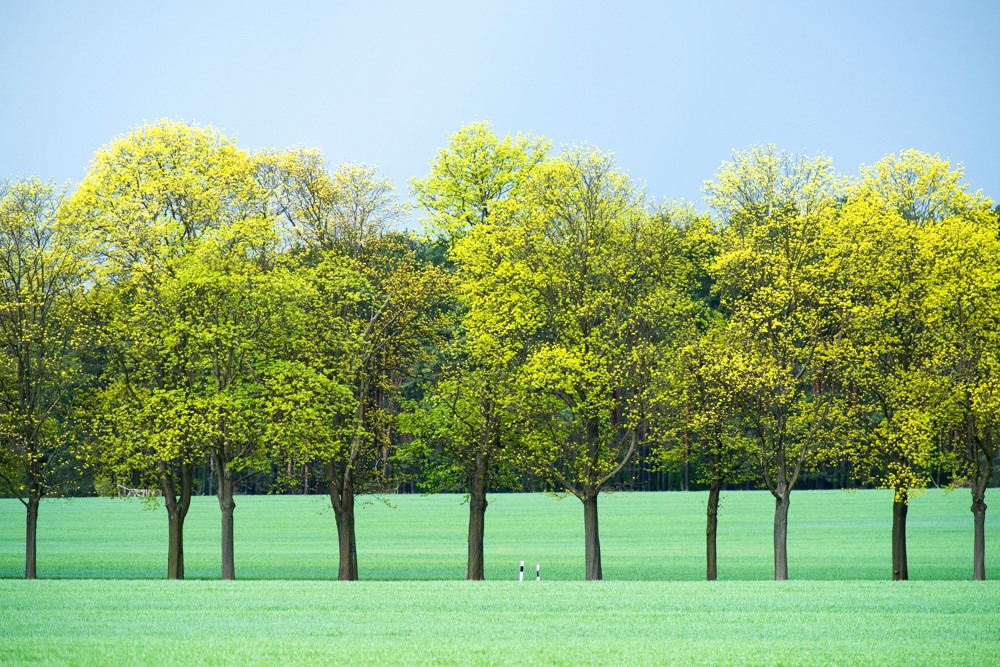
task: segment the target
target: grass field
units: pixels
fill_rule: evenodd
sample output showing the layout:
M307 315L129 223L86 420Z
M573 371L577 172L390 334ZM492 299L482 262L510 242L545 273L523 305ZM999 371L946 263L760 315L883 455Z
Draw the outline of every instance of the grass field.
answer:
M39 517L38 568L40 578L103 578L158 579L166 575L166 510L147 511L139 500L88 498L44 500ZM801 491L793 493L789 522L789 567L791 579L834 580L883 580L890 576L891 491ZM464 577L467 508L461 495L405 496L361 500L358 507L359 574L363 580L450 580ZM704 577L704 493L607 493L600 498L601 538L606 580L698 580ZM336 529L328 500L321 496L238 496L235 517L237 578L244 579L336 579ZM545 580L578 580L583 578L583 511L579 500L538 494L503 494L491 496L487 514L486 575L489 580L514 579L521 558L532 567L541 562ZM945 493L935 490L912 499L908 525L909 571L913 580L963 580L971 578L972 518L968 491ZM719 577L724 580L767 580L773 576L771 536L774 503L768 492L731 492L723 496L719 524ZM196 497L184 531L187 577L213 579L219 577L219 509L214 497ZM23 576L23 507L15 500L0 500L0 579ZM1000 524L992 510L987 519L987 574L1000 573Z
M46 662L84 664L920 664L1000 664L1000 584L971 580L971 521L968 492L930 492L912 500L908 527L911 582L888 582L891 495L883 492L799 492L793 493L789 534L790 582L770 582L772 500L766 492L726 493L720 519L720 582L703 582L704 493L608 494L600 502L605 582L583 582L582 507L577 499L525 494L491 496L486 535L487 582L463 582L467 507L460 496L401 496L363 502L358 509L360 583L336 583L335 526L326 502L320 497L239 497L236 512L237 582L160 580L165 572L165 510L145 511L140 502L106 499L51 500L43 503L39 523L39 581L23 582L23 507L16 501L0 499L0 664ZM218 508L213 498L196 498L185 531L187 572L190 579L218 578ZM987 518L987 576L999 574L997 521ZM515 582L521 558L531 572L523 585ZM543 582L533 582L534 563L542 563Z
M811 664L1000 665L1000 641L997 637L1000 588L991 582L914 582L894 585L890 582L625 582L365 582L346 584L298 581L176 582L87 580L75 581L0 582L0 663L147 664L328 664L332 665L435 664Z

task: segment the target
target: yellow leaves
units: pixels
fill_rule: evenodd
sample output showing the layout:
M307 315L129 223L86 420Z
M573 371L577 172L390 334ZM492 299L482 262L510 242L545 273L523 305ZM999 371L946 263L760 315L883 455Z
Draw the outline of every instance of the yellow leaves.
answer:
M939 221L954 213L989 205L989 201L978 194L968 194L966 185L961 182L964 176L961 166L953 170L949 162L937 156L911 149L902 151L897 155L889 155L874 165L862 167L862 179L859 185L860 190L873 196L882 207L898 213L906 221L918 224Z
M69 398L81 380L82 370L76 354L79 348L70 345L82 331L76 300L86 280L86 251L71 227L58 220L62 198L54 186L33 178L0 183L0 407L0 469L13 494L27 488L38 490L49 484L49 476L67 448Z
M519 465L567 485L598 489L604 477L630 456L631 433L638 427L655 361L679 320L688 315L686 289L691 268L682 255L678 232L663 216L652 219L639 190L615 166L610 156L588 149L575 149L536 164L508 196L491 207L489 215L454 241L453 257L458 263L460 294L468 312L463 321L474 361L488 369L510 371L518 416Z
M821 155L816 157L796 156L778 151L774 145L753 146L744 152L734 152L732 162L724 162L713 181L707 181L703 189L709 206L714 209L725 225L740 233L757 228L762 221L772 224L780 220L790 209L802 221L821 218L832 206L842 186L834 174L831 160Z
M450 137L447 147L439 150L437 156L431 163L431 172L426 178L411 180L411 186L419 203L430 215L423 220L425 233L432 238L439 238L451 241L462 236L473 226L487 222L495 213L500 202L515 197L518 186L537 165L543 162L551 146L547 140L529 135L505 136L501 139L495 135L490 123L484 121L467 125Z
M117 139L96 154L90 170L68 204L67 216L92 230L93 241L106 259L103 271L112 274L127 273L142 265L161 266L183 250L186 243L198 238L207 230L250 217L264 209L260 203L265 193L254 179L251 159L231 141L213 130L164 120L156 124L139 127L126 136Z

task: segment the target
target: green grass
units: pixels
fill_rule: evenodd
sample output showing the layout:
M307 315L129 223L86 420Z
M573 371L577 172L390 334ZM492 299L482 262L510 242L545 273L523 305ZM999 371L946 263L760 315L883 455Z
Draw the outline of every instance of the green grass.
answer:
M550 582L282 582L273 581L191 582L86 580L78 581L0 581L0 663L145 664L826 664L1000 664L1000 641L997 637L1000 589L994 582L852 582Z
M92 498L44 500L39 517L38 571L41 578L102 578L159 579L165 575L166 512L144 510L142 501ZM793 493L789 522L789 567L792 580L884 580L890 575L891 491L800 491ZM704 493L619 493L600 496L601 540L606 580L698 580L704 577ZM461 495L389 496L389 505L377 499L361 499L357 514L360 576L366 580L452 580L464 577L467 508ZM238 579L335 579L337 566L336 529L327 498L319 496L248 496L236 498L236 564ZM530 569L541 562L545 580L580 580L583 576L583 511L579 500L538 494L500 494L491 496L487 514L486 571L488 580L512 579L522 558ZM912 499L908 524L909 571L913 580L964 580L971 577L972 521L968 491L945 493L935 490ZM723 495L719 527L719 577L724 580L768 580L773 574L771 536L774 503L768 492L731 492ZM219 509L214 497L197 497L187 518L185 538L186 568L188 578L216 579L219 575ZM0 579L23 576L23 507L15 500L0 500ZM987 575L999 572L1000 526L992 511L987 518Z
M361 582L337 583L335 529L331 510L322 497L239 497L236 513L237 582L218 582L219 514L214 498L195 498L186 530L187 573L195 581L165 582L166 511L145 511L141 502L106 499L49 500L42 505L39 526L39 581L23 581L23 507L14 500L0 500L0 664L781 664L1000 664L1000 582L971 582L971 521L968 493L932 491L912 500L908 528L911 582L888 582L891 494L883 492L800 492L793 493L789 537L791 582L770 582L772 500L766 492L734 492L724 495L720 526L720 582L704 582L704 493L607 494L600 503L605 582L583 582L582 506L577 499L525 494L493 495L487 515L487 582L463 582L467 508L461 496L400 496L362 502L357 513ZM987 549L999 543L995 520L987 518ZM987 575L998 574L996 548L987 553ZM525 559L528 581L516 583L519 560ZM543 582L533 582L533 566L542 563Z

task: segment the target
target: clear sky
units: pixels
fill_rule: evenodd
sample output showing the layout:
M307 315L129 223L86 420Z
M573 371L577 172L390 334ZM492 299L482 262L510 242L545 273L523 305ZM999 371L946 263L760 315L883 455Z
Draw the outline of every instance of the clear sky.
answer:
M1000 200L1000 2L991 0L732 2L530 1L206 1L0 0L0 178L33 175L62 182L82 180L95 149L143 122L167 118L217 127L248 149L302 145L321 148L330 160L376 163L405 193L409 177L422 176L448 135L470 121L489 119L498 132L544 134L557 145L586 143L615 153L619 165L658 199L688 198L703 206L700 189L732 151L767 141L793 152L826 153L846 175L897 150L914 147L965 164L967 183Z

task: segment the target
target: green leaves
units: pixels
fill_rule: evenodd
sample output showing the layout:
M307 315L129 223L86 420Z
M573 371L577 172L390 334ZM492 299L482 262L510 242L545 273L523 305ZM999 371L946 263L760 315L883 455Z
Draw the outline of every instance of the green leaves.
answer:
M88 175L67 206L66 218L93 230L91 237L102 259L90 300L112 362L106 366L102 408L95 414L95 429L102 446L97 457L120 475L164 469L160 464L191 463L213 450L236 467L260 467L265 459L262 393L256 389L265 366L265 337L276 333L271 318L279 312L287 273L275 269L281 240L263 188L254 178L251 158L215 131L162 120L159 124L141 127L98 152Z
M0 181L0 485L21 499L36 501L60 482L56 473L67 460L70 424L77 391L84 382L80 354L86 340L76 303L87 280L87 247L81 240L78 229L60 218L59 209L63 199L54 186L32 178L9 183Z
M748 416L761 446L766 476L779 475L781 485L793 485L808 452L816 445L811 438L822 425L826 409L810 410L813 385L832 370L844 316L839 299L830 282L825 252L836 217L840 187L829 160L780 154L771 145L735 154L733 162L724 164L716 180L705 185L708 201L720 218L721 250L711 268L724 312L728 313L730 335L741 344L752 374L762 380L748 408L756 413ZM817 392L815 396L827 400L829 392Z
M551 144L546 139L524 136L497 138L488 122L478 122L467 125L450 137L447 148L439 150L437 157L431 163L431 172L426 178L412 181L411 185L419 203L430 215L423 222L429 236L451 240L459 238L475 225L487 222L499 203L514 195L518 184L538 165L543 162Z
M687 265L681 255L679 238L665 219L648 214L640 194L606 154L580 149L537 164L507 199L497 204L490 215L456 242L453 256L459 264L460 294L468 311L465 321L471 355L486 368L510 368L518 418L519 465L583 497L594 495L634 453L639 425L647 406L651 372L658 348L669 340L673 322L686 312Z

